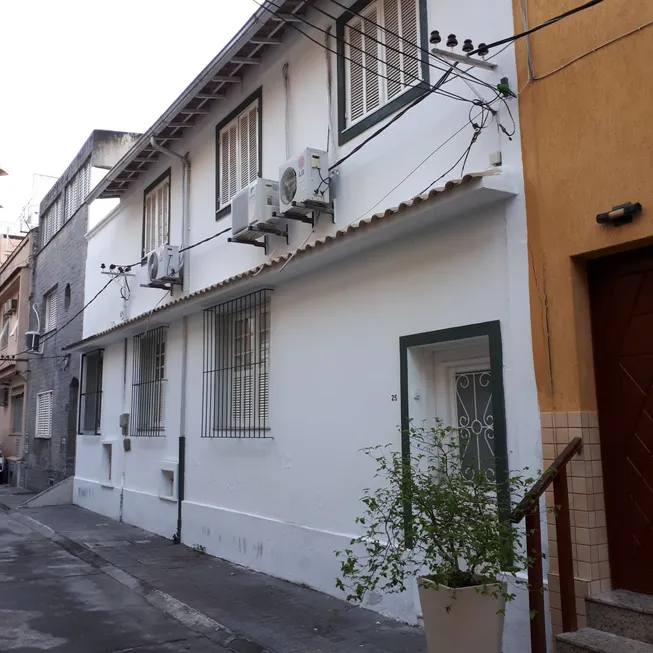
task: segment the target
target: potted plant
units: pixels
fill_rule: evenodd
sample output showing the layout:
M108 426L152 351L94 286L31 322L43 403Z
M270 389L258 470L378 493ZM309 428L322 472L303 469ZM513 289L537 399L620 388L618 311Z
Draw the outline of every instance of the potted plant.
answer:
M389 593L405 591L409 582L416 577L429 653L500 653L506 602L515 598L508 583L526 584L515 575L529 564L521 542L524 533L519 533L506 518L511 504L534 480L513 472L497 483L494 460L470 464L470 456L461 454L473 443L460 432L437 420L434 428L414 427L409 428L410 454L397 451L390 445L373 447L362 450L376 462L379 487L365 490L362 499L365 513L356 520L365 532L351 541L351 548L335 553L341 560L341 574L335 584L347 593L348 600L362 602L367 592L374 590Z

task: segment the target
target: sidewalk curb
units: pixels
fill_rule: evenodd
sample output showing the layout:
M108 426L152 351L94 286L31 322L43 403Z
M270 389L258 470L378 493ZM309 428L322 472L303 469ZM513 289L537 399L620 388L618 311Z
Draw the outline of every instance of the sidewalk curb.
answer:
M93 550L58 533L48 526L29 516L25 512L7 509L12 518L42 535L72 555L102 572L137 594L154 607L168 615L185 627L228 649L234 653L276 653L254 641L238 634L196 609L112 564Z

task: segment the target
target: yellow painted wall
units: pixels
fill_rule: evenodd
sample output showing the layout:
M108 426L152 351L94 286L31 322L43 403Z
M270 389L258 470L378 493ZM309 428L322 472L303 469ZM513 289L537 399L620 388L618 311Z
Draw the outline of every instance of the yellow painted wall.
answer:
M653 0L606 0L601 4L566 19L531 36L534 74L542 79L528 82L526 41L522 39L517 46L519 100L527 206L533 342L540 407L541 411L570 411L595 409L589 304L584 259L653 241L653 23ZM627 201L641 201L645 210L632 224L619 227L598 226L595 215ZM527 7L530 27L581 4L583 0L520 0ZM514 0L516 33L523 30L520 1Z

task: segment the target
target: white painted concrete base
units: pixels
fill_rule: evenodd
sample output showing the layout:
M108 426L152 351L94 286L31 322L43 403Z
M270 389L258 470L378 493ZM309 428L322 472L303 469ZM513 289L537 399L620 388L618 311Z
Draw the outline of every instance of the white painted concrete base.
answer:
M69 477L47 489L28 500L19 507L24 508L32 508L50 506L73 504L73 477Z
M171 539L176 530L177 516L177 502L162 499L158 496L150 493L103 484L96 481L75 477L74 482L73 503L87 509L128 524L134 525L166 538Z

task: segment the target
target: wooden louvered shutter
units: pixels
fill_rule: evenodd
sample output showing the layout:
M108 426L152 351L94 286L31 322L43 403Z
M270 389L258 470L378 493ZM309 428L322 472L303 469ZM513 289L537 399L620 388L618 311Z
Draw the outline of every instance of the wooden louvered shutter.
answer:
M50 438L52 429L52 391L41 393L37 394L36 437L43 438Z
M376 1L365 11L361 14L362 18L357 17L348 24L346 33L348 66L348 123L351 124L379 107L382 100L381 94L380 59L381 47L379 43L381 39L381 31L378 26L379 13Z
M355 20L350 23L347 32L347 41L349 45L348 52L348 99L349 103L348 114L348 123L354 122L363 116L365 112L365 85L363 63L362 40L362 20Z
M400 93L403 89L402 82L403 73L402 50L403 43L400 38L400 27L399 0L384 0L384 20L386 53L385 54L387 83L387 94L388 100L392 99Z
M403 80L404 88L414 83L416 79L420 77L420 50L419 21L417 0L399 0L399 21L400 33L403 39L402 44L402 49L403 53L402 60Z
M225 127L220 136L221 145L220 149L221 153L221 192L220 203L221 207L229 204L232 198L238 190L238 163L237 159L238 147L238 120Z
M44 332L47 332L55 328L56 328L57 320L58 298L56 289L47 295L45 299L45 319Z
M379 13L375 2L363 15L363 42L365 74L365 114L369 113L379 107L381 103L381 78L379 77L380 67L380 47L379 43L381 34L381 30L377 27L379 18Z
M157 248L164 244L166 244L168 239L169 203L169 181L164 181L159 188L157 194L157 239L156 246Z
M249 170L249 178L247 183L252 183L258 176L259 170L259 160L258 153L259 149L258 118L258 107L256 104L249 112L248 117L249 121L248 130L248 148Z

